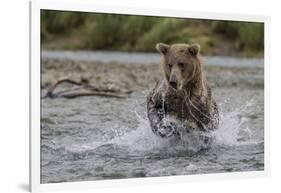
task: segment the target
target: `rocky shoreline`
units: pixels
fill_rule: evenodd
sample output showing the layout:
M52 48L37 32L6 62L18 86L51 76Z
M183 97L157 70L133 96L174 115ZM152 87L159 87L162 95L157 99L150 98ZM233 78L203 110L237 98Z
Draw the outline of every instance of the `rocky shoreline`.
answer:
M48 59L44 58L41 62L41 89L45 89L58 80L62 78L67 77L77 81L86 80L91 84L99 88L104 88L120 90L129 90L133 91L146 90L152 88L157 80L157 79L161 78L161 73L159 64L135 64L111 62L107 63L77 61L64 59ZM263 88L264 84L264 72L263 68L233 67L208 66L204 67L207 73L207 77L212 87L234 87L251 89L252 88Z

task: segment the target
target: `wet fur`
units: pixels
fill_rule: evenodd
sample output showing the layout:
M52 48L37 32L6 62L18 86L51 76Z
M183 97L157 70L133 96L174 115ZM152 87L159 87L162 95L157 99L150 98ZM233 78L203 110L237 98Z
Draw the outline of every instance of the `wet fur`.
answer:
M199 45L177 44L172 46L166 45L166 49L158 45L157 49L162 55L162 60L161 65L163 70L164 76L163 80L159 81L147 97L147 110L148 116L152 130L155 134L163 137L167 137L175 135L180 135L184 132L189 132L191 128L207 132L217 129L219 124L219 114L216 102L213 100L211 89L206 79L201 62L199 58ZM173 89L169 83L171 76L171 70L169 71L167 64L174 61L182 61L191 65L192 63L192 67L188 66L189 70L184 69L180 70L173 70L178 78L178 89ZM172 120L176 120L181 123L176 125L174 121L169 122L168 118L172 118Z

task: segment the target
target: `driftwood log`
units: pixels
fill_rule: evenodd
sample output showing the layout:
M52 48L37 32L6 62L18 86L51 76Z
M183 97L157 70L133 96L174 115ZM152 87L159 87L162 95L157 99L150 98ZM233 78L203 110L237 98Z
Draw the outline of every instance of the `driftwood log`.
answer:
M75 98L85 96L100 96L104 97L123 98L127 98L132 91L121 91L123 92L114 89L102 88L98 88L92 85L90 85L88 80L84 79L79 82L68 78L62 78L56 82L48 88L46 94L41 98L61 98L59 97L66 98L70 98L68 99ZM62 90L55 92L56 88L63 83L66 83L74 85L74 87L69 89Z

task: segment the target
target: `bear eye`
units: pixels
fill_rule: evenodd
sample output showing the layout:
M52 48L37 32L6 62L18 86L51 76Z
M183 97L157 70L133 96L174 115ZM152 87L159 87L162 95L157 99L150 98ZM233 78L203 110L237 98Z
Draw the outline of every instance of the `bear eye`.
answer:
M184 67L184 63L178 63L178 66L183 69Z

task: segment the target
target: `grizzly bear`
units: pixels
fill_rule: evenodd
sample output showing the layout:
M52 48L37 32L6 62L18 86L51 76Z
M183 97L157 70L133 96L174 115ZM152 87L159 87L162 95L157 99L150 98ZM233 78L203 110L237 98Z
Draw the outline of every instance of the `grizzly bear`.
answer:
M160 81L158 81L154 89L149 94L147 98L147 108L148 118L153 132L160 137L180 136L186 132L188 133L192 130L196 130L205 132L209 132L217 129L219 124L219 114L217 105L212 95L211 89L206 79L202 64L199 56L200 48L199 44L177 44L169 45L161 43L157 43L156 48L160 53L162 57L161 64L163 71L164 78Z

